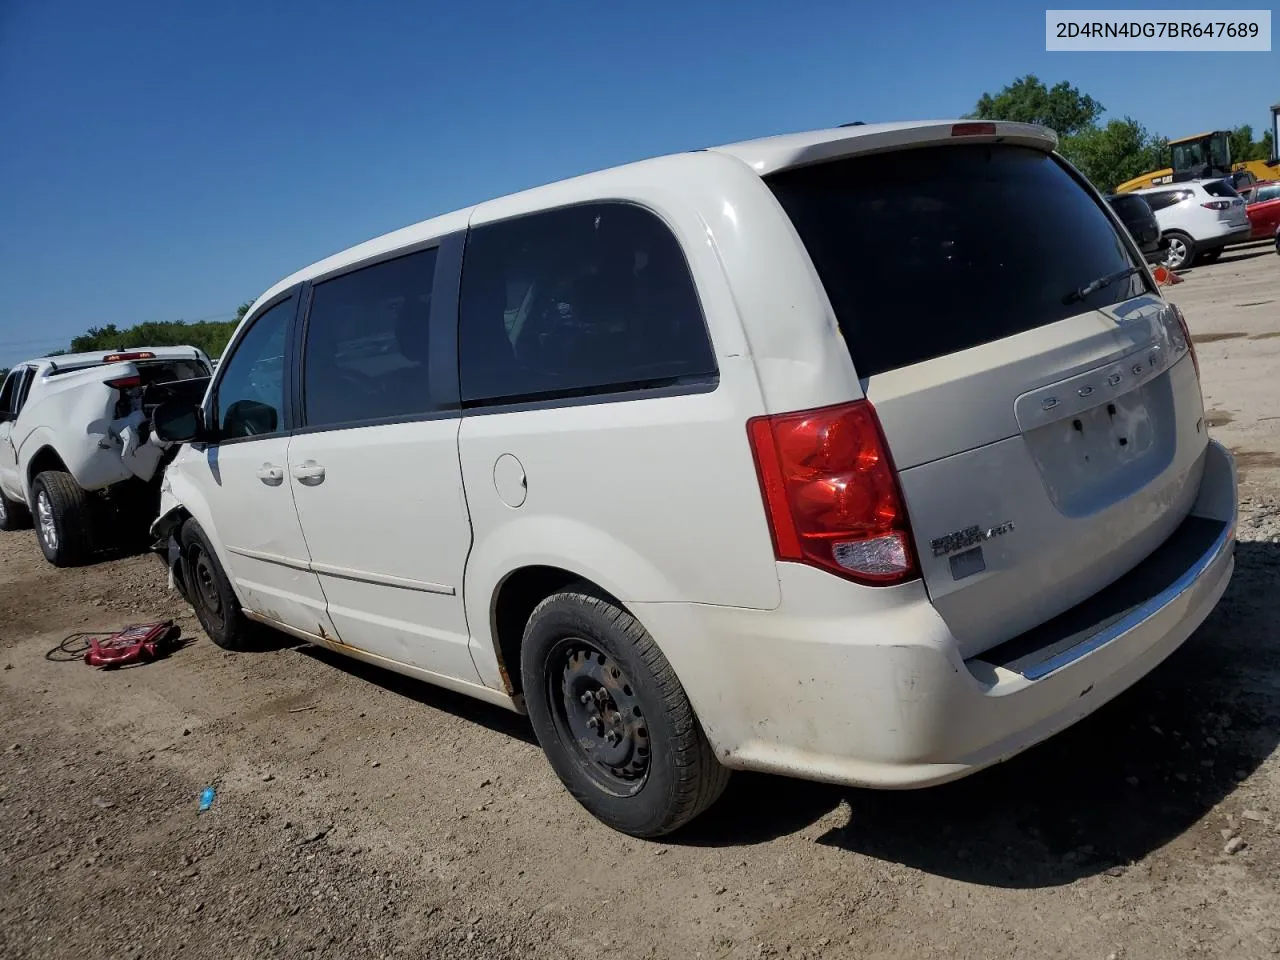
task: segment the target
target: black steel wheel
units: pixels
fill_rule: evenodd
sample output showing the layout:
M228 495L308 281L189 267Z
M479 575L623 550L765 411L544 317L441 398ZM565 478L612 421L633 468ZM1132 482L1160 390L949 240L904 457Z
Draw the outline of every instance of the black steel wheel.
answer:
M730 772L719 764L675 672L644 627L618 603L588 583L578 583L543 600L534 610L525 628L521 652L521 673L525 700L536 735L555 772L573 796L597 818L614 828L637 837L656 837L680 828L710 806L722 794Z
M619 796L631 796L642 790L650 765L651 747L642 705L628 677L614 660L590 642L581 638L567 637L556 644L546 661L545 678L548 685L547 697L560 739L568 744L583 772L594 780L601 789Z
M204 630L215 644L227 650L244 650L249 644L249 627L233 589L206 535L196 520L190 518L183 526L180 537L182 551L183 575L189 599Z

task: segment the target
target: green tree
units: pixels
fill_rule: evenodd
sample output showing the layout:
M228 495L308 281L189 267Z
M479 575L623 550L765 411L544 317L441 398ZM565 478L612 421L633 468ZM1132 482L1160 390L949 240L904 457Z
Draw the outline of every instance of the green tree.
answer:
M1019 78L993 95L983 92L969 117L976 119L1002 120L1040 124L1056 131L1060 137L1066 137L1093 126L1105 110L1103 105L1065 81L1059 82L1049 89L1036 75L1029 75Z
M1258 141L1253 141L1253 128L1246 123L1229 132L1231 155L1233 162L1269 159L1272 151L1272 135L1270 131L1265 132L1262 139Z
M236 320L237 322L243 319L244 317L251 308L253 306L254 300L250 299L243 302L237 307Z
M1162 152L1168 147L1160 138L1152 137L1140 123L1128 117L1110 120L1105 126L1092 126L1060 140L1060 152L1101 190L1110 191L1118 184L1151 170L1160 169Z
M114 324L92 329L73 340L71 346L73 352L109 351L127 347L164 346L178 346L189 345L199 347L212 357L220 356L237 324L235 320L189 323L179 321L142 323L120 331Z

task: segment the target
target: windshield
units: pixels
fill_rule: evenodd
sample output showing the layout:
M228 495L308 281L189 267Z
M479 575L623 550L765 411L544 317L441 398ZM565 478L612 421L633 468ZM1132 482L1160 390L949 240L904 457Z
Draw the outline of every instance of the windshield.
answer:
M928 148L858 157L783 172L766 179L794 224L824 284L860 376L871 375L997 340L1095 308L1128 300L1146 290L1142 271L1076 296L1095 282L1138 265L1104 209L1053 156L1026 147L969 145Z
M1171 145L1173 167L1175 171L1186 171L1206 164L1226 172L1230 166L1230 155L1228 139L1226 133L1217 133L1210 136L1187 142Z

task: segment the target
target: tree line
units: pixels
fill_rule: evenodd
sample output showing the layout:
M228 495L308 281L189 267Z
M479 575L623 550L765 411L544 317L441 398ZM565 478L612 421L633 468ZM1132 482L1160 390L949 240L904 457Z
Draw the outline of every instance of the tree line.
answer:
M1033 123L1049 127L1059 133L1059 151L1101 190L1105 192L1138 175L1171 166L1171 156L1167 137L1150 132L1139 122L1128 116L1103 122L1104 104L1064 81L1048 87L1034 74L1017 79L995 94L983 93L969 116L974 119L1002 120ZM1253 126L1246 124L1229 131L1232 162L1269 158L1273 150L1272 131L1267 131L1260 140L1254 140ZM1189 135L1199 131L1180 131L1178 136Z
M128 347L153 346L196 346L213 359L220 356L239 322L249 310L253 301L244 301L237 309L236 318L232 320L188 322L182 320L165 322L145 322L121 329L114 324L91 328L81 335L73 338L67 349L51 351L47 356L57 356L71 353L113 351ZM0 382L9 371L0 367Z

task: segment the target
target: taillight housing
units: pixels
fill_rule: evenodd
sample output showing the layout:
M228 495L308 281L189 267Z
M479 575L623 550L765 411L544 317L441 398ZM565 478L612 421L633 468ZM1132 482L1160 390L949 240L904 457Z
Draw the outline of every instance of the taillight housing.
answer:
M106 380L105 383L112 388L123 391L133 389L142 386L143 382L142 377L138 375L124 377Z
M977 121L979 122L968 122L956 123L951 126L950 137L978 136L994 136L996 132L996 126L994 122Z
M1199 381L1200 373L1197 353L1185 317L1180 308L1171 303L1167 306L1172 312L1176 319L1188 351L1192 360L1197 379Z
M1232 205L1230 201L1226 200L1214 200L1212 201L1201 202L1201 206L1211 210L1220 211L1229 209Z
M906 508L878 419L869 401L861 400L846 404L794 413L755 417L746 424L761 486L777 560L808 563L862 584L875 585L899 584L919 575Z

